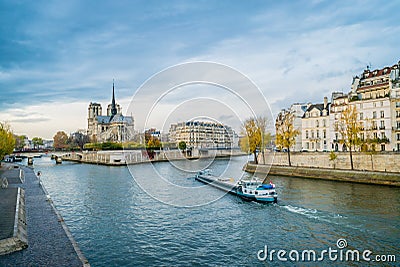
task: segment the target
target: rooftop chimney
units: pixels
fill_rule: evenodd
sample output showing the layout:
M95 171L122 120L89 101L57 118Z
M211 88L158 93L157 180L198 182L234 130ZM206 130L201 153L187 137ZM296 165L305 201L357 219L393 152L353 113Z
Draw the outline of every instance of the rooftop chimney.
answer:
M327 97L324 97L324 109L327 109L328 99Z

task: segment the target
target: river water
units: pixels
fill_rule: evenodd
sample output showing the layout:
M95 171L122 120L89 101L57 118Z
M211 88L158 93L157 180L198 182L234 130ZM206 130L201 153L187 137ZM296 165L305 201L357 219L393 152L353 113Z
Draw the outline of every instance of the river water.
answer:
M135 175L149 176L149 166L172 182L183 186L166 192L156 182L152 186L171 199L182 197L201 199L206 196L215 196L215 201L195 207L181 207L164 203L147 194L133 177L127 167L114 167L71 163L67 162L57 166L48 156L35 160L35 171L42 171L41 179L77 242L92 266L254 266L331 265L364 266L368 264L361 255L366 249L372 252L365 258L374 260L376 255L395 255L397 263L385 263L389 266L399 264L400 230L400 189L391 187L284 177L272 177L279 195L279 204L260 204L252 202L245 202L233 195L222 196L219 190L199 183L193 178L193 174L172 166L169 162L135 165ZM237 157L232 159L216 160L208 167L217 172L224 170L228 163L239 171L248 157ZM302 253L305 249L316 251L316 260L324 259L316 264L311 256L307 262L302 262ZM349 250L360 250L360 261L346 261L345 254ZM197 193L187 197L184 186L198 188ZM276 253L271 250L287 251L279 260ZM328 255L320 252L330 249L338 251ZM203 166L201 161L187 163L193 165ZM268 257L264 258L266 250Z

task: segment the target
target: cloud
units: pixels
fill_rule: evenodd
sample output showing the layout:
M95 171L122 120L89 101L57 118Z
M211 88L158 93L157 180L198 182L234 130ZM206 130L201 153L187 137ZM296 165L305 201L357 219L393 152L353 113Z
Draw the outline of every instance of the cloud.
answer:
M0 2L0 106L5 118L22 119L12 115L12 109L19 107L28 112L43 112L43 117L29 117L35 119L50 118L42 123L40 132L51 137L55 128L70 130L85 126L87 106L90 101L109 103L112 79L116 79L117 100L126 102L125 108L136 90L147 78L161 70L172 65L193 60L206 60L219 62L232 66L245 74L257 84L266 97L274 112L289 106L293 102L318 102L333 91L348 91L352 76L359 74L370 61L375 69L389 65L399 60L397 52L400 29L395 11L400 8L399 2L394 1L383 4L373 2L366 4L362 1L303 1L289 2L263 1L250 4L246 2L216 1L184 2L179 1L157 2L140 1L133 3L129 1L116 3L100 2L59 1L55 2L34 3ZM64 105L64 110L55 109L50 113L48 109L56 104ZM25 130L37 134L39 130L33 127ZM68 109L68 105L76 107L81 113ZM69 116L62 114L65 109L72 112ZM187 93L186 97L194 97L196 93ZM59 124L59 118L64 118L65 124ZM17 124L16 128L23 130L23 124ZM147 92L149 99L156 92ZM81 103L79 108L73 103ZM180 95L174 101L180 101Z

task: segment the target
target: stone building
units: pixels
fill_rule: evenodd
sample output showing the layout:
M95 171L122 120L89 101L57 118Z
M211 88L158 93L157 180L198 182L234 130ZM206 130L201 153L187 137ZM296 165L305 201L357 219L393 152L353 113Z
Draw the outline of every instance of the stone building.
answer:
M304 114L307 109L311 104L301 103L294 103L296 104L292 104L290 108L281 110L277 116L276 122L276 127L278 126L277 125L281 125L282 118L288 113L293 113L294 115L294 128L299 131L302 132L302 118ZM290 148L290 151L301 151L303 148L302 139L302 135L300 134L295 137L295 145Z
M88 128L87 132L92 142L106 142L104 141L123 142L132 139L134 132L134 120L132 116L126 116L122 115L121 108L119 104L117 104L115 100L114 84L113 82L112 100L111 104L108 105L107 110L107 115L105 116L102 115L102 107L100 104L91 102L88 108Z
M392 127L392 133L391 138L393 145L393 150L400 151L400 60L398 64L393 66L390 75L389 79L390 97L391 115L392 119L391 123Z
M179 142L184 141L186 142L188 148L218 148L222 149L228 148L232 148L237 146L237 136L231 127L221 124L212 122L194 121L189 121L170 125L169 134L170 141L178 144Z
M309 105L302 118L302 127L301 131L302 145L303 150L310 151L326 151L330 148L328 146L329 138L329 128L330 126L329 121L329 117L330 103L328 103L328 98L324 97L323 103Z
M348 106L349 101L348 94L344 94L343 92L332 92L329 120L330 125L329 130L329 142L331 151L345 151L348 149L344 145L340 143L340 136L337 130L338 121L340 120L341 114Z
M362 127L361 139L370 139L374 140L373 146L375 150L380 151L395 150L400 151L400 139L397 143L397 133L400 133L400 98L399 75L399 64L395 64L394 66L377 69L372 71L368 68L359 76L354 77L349 97L349 105L356 108ZM396 124L399 120L399 125Z
M400 151L400 60L397 64L372 71L367 67L360 76L354 76L350 92L346 93L340 92L333 92L330 104L326 97L323 104L309 105L302 118L301 137L302 150L314 151L347 151L346 146L340 143L341 137L336 127L341 117L341 113L350 106L355 107L357 112L358 120L361 125L360 139L364 141L364 147L378 151ZM358 147L357 150L363 149Z

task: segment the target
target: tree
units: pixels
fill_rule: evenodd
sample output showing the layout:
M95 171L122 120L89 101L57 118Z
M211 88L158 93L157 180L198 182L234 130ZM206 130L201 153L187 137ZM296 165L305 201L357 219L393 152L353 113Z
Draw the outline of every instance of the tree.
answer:
M182 151L184 151L185 150L187 146L185 141L180 141L178 144L178 148Z
M161 143L159 139L155 137L151 137L148 141L147 143L147 147L150 148L159 148L161 147Z
M19 135L21 136L15 135L14 136L16 142L15 143L15 149L17 150L21 150L23 149L25 145L25 141L26 137L25 135Z
M369 119L368 118L365 120L365 124L360 124L362 132L361 133L361 151L366 153L366 154L370 155L371 166L371 170L374 170L373 157L373 155L377 153L376 150L376 145L378 145L379 141L377 138L374 138L373 133L373 129L376 125L376 121L374 122L373 118Z
M85 144L89 143L89 136L83 133L79 132L74 132L76 133L70 134L72 135L68 138L67 145L68 143L71 149L78 147L79 147L80 150L83 150Z
M263 164L265 164L265 155L264 151L267 144L272 140L271 133L267 132L266 131L267 126L268 122L266 117L258 117L257 120L257 124L261 132L262 141L260 149L262 154L263 160Z
M43 145L43 139L39 137L34 137L32 140L34 147L35 150L39 145Z
M8 123L4 122L0 122L0 160L2 160L3 159L5 155L10 154L12 153L15 145L15 139Z
M270 135L266 133L267 119L261 116L257 118L250 118L245 121L242 126L242 135L244 136L240 141L240 146L242 151L249 152L254 155L254 160L255 164L258 164L257 151L263 151L267 142L269 137L270 140ZM265 164L265 158L264 161Z
M63 131L58 131L54 137L53 136L54 144L55 145L53 145L55 149L64 149L68 147L67 143L68 139L68 138L67 134Z
M355 106L350 106L342 112L337 125L337 130L341 136L339 142L345 145L349 150L350 156L351 170L354 170L352 154L352 151L355 151L355 147L361 144L361 140L359 136L361 129L361 125L357 118L357 112Z
M333 152L335 151L331 151L329 155L329 160L333 162L333 166L335 170L336 161L338 156L336 156L338 155Z
M282 148L286 148L287 150L288 160L289 166L291 166L290 151L290 147L292 147L296 142L295 138L300 132L299 130L294 128L294 121L295 117L293 112L283 112L285 113L280 113L276 121L276 145Z

